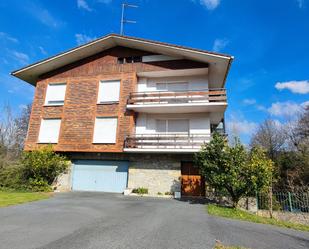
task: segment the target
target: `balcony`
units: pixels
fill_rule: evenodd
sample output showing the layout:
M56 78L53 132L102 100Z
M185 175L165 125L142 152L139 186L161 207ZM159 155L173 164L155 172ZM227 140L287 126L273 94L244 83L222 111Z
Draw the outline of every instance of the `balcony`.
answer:
M134 92L130 94L127 104L127 109L133 110L137 112L160 113L171 113L206 112L224 112L227 106L226 89L206 89L204 90L174 91L158 91L138 92Z
M160 152L181 153L188 152L186 153L198 152L202 144L209 142L211 138L211 134L176 134L167 133L163 134L137 134L128 136L125 140L124 149L125 152Z

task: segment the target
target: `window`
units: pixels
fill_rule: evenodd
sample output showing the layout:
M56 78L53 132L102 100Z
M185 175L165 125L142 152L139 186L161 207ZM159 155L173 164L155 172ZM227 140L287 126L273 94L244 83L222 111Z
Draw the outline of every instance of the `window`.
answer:
M117 123L117 118L103 117L98 117L97 119L96 117L94 131L93 143L116 143Z
M142 56L132 56L128 57L119 57L117 61L118 61L118 64L133 63L142 62Z
M161 133L188 133L189 131L189 120L185 119L169 119L165 120L156 120L156 132Z
M113 81L101 81L99 85L98 103L119 102L120 86L120 80L115 80Z
M63 105L64 103L66 87L66 84L64 83L60 83L62 84L48 84L45 100L45 105Z
M188 83L186 82L181 82L177 83L156 83L157 90L160 91L187 91L188 89Z
M38 142L41 143L57 143L58 141L59 134L61 123L61 119L42 119L39 133L39 137Z

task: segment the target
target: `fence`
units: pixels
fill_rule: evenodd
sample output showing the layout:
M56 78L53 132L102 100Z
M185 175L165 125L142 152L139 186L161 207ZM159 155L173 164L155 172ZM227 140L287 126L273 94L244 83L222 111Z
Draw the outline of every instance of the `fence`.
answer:
M304 212L309 213L309 192L273 192L272 201L272 206L274 211L279 211L300 212ZM260 193L256 195L257 201L257 208L261 210L268 210L269 208L269 201L270 199L269 194L265 193L265 194Z

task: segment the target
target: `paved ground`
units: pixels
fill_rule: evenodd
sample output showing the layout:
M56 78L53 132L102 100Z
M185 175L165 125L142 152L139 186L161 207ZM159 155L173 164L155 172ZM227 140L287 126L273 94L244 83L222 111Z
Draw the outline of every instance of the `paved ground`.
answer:
M178 249L213 248L216 239L226 244L233 245L239 245L247 247L260 249L265 248L273 249L296 248L309 248L309 233L302 232L286 229L282 229L271 226L238 221L208 216L204 205L167 199L162 199L127 197L120 195L93 193L67 193L57 195L51 199L0 209L0 248L6 249L49 248L62 249L79 248L83 249L94 248L102 249L109 248L118 249L122 248L137 249L173 248Z

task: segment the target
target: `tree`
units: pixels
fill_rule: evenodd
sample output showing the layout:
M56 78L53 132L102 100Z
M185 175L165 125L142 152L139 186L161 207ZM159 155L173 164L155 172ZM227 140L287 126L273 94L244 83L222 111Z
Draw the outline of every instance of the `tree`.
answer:
M214 134L213 138L209 143L204 145L200 151L195 156L195 163L199 168L201 173L205 178L206 182L212 187L220 191L227 191L231 197L233 207L237 207L238 203L241 198L250 194L255 194L256 191L260 191L264 188L270 185L273 166L272 160L268 159L263 150L255 146L249 153L237 138L235 144L230 147L224 137L218 134Z
M265 149L269 157L274 161L276 160L277 156L279 153L283 148L286 142L287 137L285 132L283 128L278 123L273 120L269 119L267 119L261 124L260 125L255 135L254 134L251 140L251 147L261 147Z

